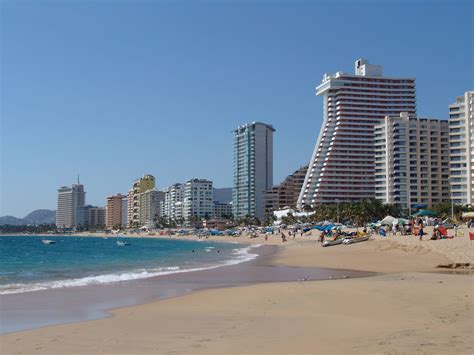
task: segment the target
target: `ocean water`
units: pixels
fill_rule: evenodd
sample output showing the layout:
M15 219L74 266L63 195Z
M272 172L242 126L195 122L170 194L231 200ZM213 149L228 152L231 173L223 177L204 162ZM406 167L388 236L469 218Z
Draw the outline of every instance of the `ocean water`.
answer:
M44 245L40 236L1 236L0 241L0 295L58 288L110 283L151 277L160 275L206 269L235 264L254 259L257 255L251 252L252 247L246 247L238 244L210 242L206 240L196 241L169 239L135 238L119 238L132 244L130 246L117 246L117 238L113 237L104 238L59 236L46 238L56 241L56 244Z

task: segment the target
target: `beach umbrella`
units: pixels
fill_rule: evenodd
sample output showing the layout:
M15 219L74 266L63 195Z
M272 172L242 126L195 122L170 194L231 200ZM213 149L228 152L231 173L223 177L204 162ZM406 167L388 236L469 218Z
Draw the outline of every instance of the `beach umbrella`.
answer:
M408 220L407 220L403 218L398 218L397 222L399 225L403 225L408 224Z
M421 210L414 214L414 216L421 217L426 216L433 217L437 216L437 213L433 212L435 211L427 210Z
M474 218L474 212L465 212L463 213L462 214L462 218Z
M386 216L381 222L380 220L380 224L383 225L392 225L396 219L394 217L390 216Z

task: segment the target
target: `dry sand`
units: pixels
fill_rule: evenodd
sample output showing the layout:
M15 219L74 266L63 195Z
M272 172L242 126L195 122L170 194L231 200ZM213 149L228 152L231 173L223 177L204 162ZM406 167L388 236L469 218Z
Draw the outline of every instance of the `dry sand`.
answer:
M469 269L459 272L435 269L435 265L453 262L472 262L474 254L466 238L435 241L420 241L413 237L376 238L363 243L322 248L310 237L290 239L275 258L275 262L290 265L315 266L374 271L385 273L374 277L355 279L261 284L250 286L207 290L184 296L112 311L113 317L100 320L50 327L5 335L0 340L2 354L93 354L98 353L121 354L274 354L342 354L353 353L368 354L383 353L390 354L409 353L430 354L474 354L474 278ZM277 236L272 236L265 243L281 243ZM263 236L249 241L263 243Z

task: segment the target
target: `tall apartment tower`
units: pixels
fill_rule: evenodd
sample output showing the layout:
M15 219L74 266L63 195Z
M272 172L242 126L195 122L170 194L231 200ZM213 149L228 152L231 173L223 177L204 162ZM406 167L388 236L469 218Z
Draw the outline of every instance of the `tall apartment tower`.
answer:
M205 179L192 179L185 182L183 189L183 217L187 224L192 221L193 217L204 218L208 219L212 217L214 204L213 203L213 182Z
M139 222L140 226L154 227L156 221L161 215L161 203L164 199L164 192L155 190L154 188L139 194L139 207L140 205Z
M355 201L375 197L374 162L374 125L382 121L386 115L398 115L402 112L406 112L411 116L416 116L415 78L401 78L383 77L381 65L372 65L365 59L358 59L355 63L355 75L338 72L332 75L325 74L321 83L316 89L316 95L323 96L323 122L298 200L298 208L302 208L306 205L314 206L318 204L334 203L338 201Z
M126 196L122 196L121 205L121 225L122 227L126 227L129 225L128 214L128 193Z
M107 196L106 215L106 228L113 228L114 226L118 226L122 225L122 200L124 196L120 194L115 194L117 195Z
M450 153L451 196L454 203L458 204L469 205L473 205L474 185L473 186L474 173L474 91L468 91L462 96L457 97L456 102L449 105Z
M183 188L184 186L183 184L177 183L163 190L165 194L163 203L162 212L163 216L170 220L178 222L182 217Z
M256 217L262 221L264 217L264 207L262 199L263 191L271 188L273 184L273 132L276 130L270 125L258 122L253 122L238 127L234 132L234 166L232 200L232 207L234 218L242 218L248 215Z
M146 174L141 178L134 181L133 184L131 196L131 201L129 201L129 208L131 208L131 211L129 211L130 217L130 226L135 227L140 226L140 194L152 189L155 187L155 179L153 175Z
M56 226L59 228L74 228L78 226L78 208L85 205L85 195L84 186L78 182L78 184L74 184L70 187L66 186L58 188L58 197L56 217Z
M386 116L383 121L375 125L375 197L385 203L398 204L409 211L409 215L414 205L425 204L430 207L441 202L446 202L450 199L449 176L449 130L448 121L428 118L418 118L410 117L404 112L397 116Z

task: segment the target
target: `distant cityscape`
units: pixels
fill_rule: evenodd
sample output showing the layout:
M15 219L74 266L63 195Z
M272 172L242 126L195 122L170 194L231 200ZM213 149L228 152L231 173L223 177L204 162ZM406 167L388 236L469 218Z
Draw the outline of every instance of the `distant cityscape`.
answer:
M397 204L409 215L414 208L430 208L440 203L472 206L474 169L473 114L474 91L468 91L453 99L453 103L447 107L448 119L417 117L415 78L383 77L382 66L370 64L365 58L355 61L355 75L340 72L324 75L322 83L316 87L316 95L323 97L323 121L309 165L299 167L278 185L273 185L273 135L276 130L272 125L260 122L250 122L237 127L233 132L233 177L232 196L223 201L215 198L212 179L194 178L157 190L155 176L146 174L132 182L126 192L104 197L105 207L87 205L85 187L80 182L59 188L56 218L56 226L61 229L86 229L96 227L111 229L128 228L148 228L203 225L210 228L237 223L257 224L272 223L274 211L284 209L299 211L315 209L319 205L376 199L386 204Z

